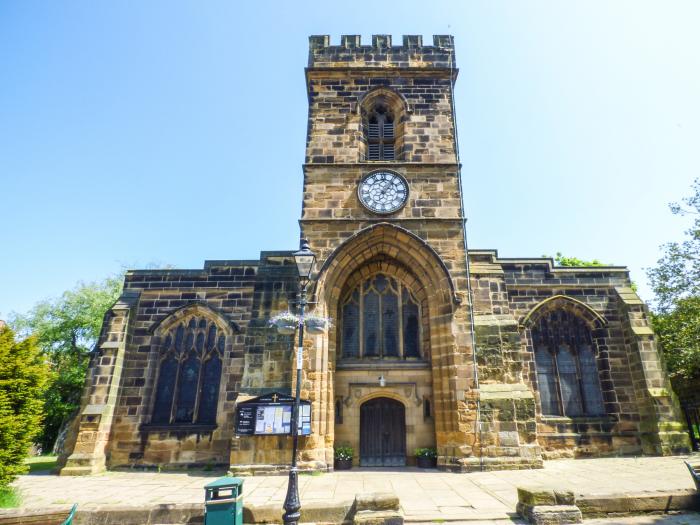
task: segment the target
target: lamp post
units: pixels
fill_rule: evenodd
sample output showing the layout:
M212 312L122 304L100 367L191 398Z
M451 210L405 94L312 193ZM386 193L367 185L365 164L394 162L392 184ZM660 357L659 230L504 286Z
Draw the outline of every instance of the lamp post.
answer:
M298 440L298 428L301 384L304 328L304 311L307 304L306 289L311 277L316 256L311 250L306 239L301 239L300 244L300 250L293 253L298 272L300 297L299 304L298 346L296 352L296 380L295 401L291 421L292 443L292 459L286 496L283 507L285 511L282 518L284 523L288 525L295 525L299 522L301 505L298 490L297 454Z

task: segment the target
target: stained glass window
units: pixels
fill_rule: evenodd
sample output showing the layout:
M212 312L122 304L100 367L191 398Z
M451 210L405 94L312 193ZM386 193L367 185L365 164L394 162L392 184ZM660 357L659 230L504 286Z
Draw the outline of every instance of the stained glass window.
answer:
M598 369L590 330L582 319L568 311L560 310L544 315L531 330L532 339L535 350L535 362L538 386L543 415L563 415L573 417L587 415L604 415L604 409Z
M561 415L557 394L556 373L554 366L553 358L549 351L544 347L540 347L535 352L537 375L542 410L544 414L553 415Z
M393 359L420 358L420 310L417 300L406 286L394 278L382 274L378 274L366 280L346 295L341 307L340 318L343 324L340 328L341 340L341 357L348 359L368 358L377 359Z
M580 386L577 367L576 358L570 349L566 346L562 345L558 349L556 357L557 361L562 401L564 412L567 416L577 416L583 414L581 399Z
M579 360L581 371L582 382L585 411L589 414L599 415L605 412L598 374L594 352L590 345L584 345L579 350Z
M343 307L342 324L342 329L343 349L342 353L343 357L352 358L359 357L359 292L355 291L350 297Z
M178 362L174 355L170 354L161 362L158 386L156 393L152 422L155 423L170 423L173 396L178 368Z
M402 312L404 355L407 357L420 358L419 325L419 308L417 303L404 286L402 297Z
M222 360L226 337L221 333L215 323L203 317L192 317L174 326L164 338L161 350L160 364L151 422L157 424L215 424L222 367Z
M363 314L364 336L363 340L364 346L364 357L377 357L380 355L379 346L380 342L378 337L380 320L379 294L371 290L364 295Z
M198 423L207 424L215 424L221 371L221 360L215 351L205 363L202 375L202 382L200 390L200 399L198 415Z

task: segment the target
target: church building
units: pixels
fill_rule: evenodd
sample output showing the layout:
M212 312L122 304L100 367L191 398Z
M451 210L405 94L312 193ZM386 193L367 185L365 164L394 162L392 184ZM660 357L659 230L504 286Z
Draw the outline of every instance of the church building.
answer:
M300 230L318 259L308 290L312 313L333 319L329 328L304 337L301 398L310 406L310 423L300 442L300 469L332 471L335 446L352 446L355 466L413 466L416 447L436 448L438 469L460 471L541 467L544 459L649 454L671 454L689 451L688 438L648 320L647 308L633 290L626 267L556 267L549 258L501 258L496 251L467 247L454 107L454 87L457 77L453 37L434 35L432 45L424 44L421 36L407 35L395 46L390 35L375 35L368 45L356 35L344 35L339 45L330 45L329 36L310 36L306 81L309 105ZM67 436L61 475L79 475L120 468L226 468L237 474L285 471L292 457L289 434L242 433L236 413L248 402L291 395L296 379L296 334L282 334L270 326L270 317L294 309L300 288L292 248L284 251L262 251L258 260L210 260L196 270L135 270L127 272L122 296L107 313L91 362L80 410ZM546 228L524 228L535 234Z

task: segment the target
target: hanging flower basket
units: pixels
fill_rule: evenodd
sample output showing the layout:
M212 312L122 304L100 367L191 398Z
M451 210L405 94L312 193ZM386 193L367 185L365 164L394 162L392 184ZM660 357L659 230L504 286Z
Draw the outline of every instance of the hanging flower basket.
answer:
M304 322L306 330L311 334L320 334L324 333L331 324L330 319L325 317L313 315L309 315L304 318Z
M269 324L277 329L278 333L285 335L290 335L294 333L299 323L299 318L290 312L283 312L276 315L270 319Z

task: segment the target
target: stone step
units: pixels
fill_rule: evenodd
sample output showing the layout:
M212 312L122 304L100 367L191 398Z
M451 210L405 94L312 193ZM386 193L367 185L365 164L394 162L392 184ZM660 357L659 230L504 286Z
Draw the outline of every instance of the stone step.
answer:
M411 525L422 525L442 523L453 525L467 524L472 525L478 525L482 523L488 523L500 525L510 524L511 525L528 523L514 514L510 517L505 517L502 513L486 512L479 512L469 516L461 515L457 515L451 516L440 513L436 513L436 515L404 515L404 522Z
M411 525L438 525L441 523L446 523L450 525L527 525L526 521L515 519L498 519L494 520L490 519L476 518L473 520L455 520L457 521L445 520L436 518L434 521L410 521ZM410 523L407 519L405 522Z

